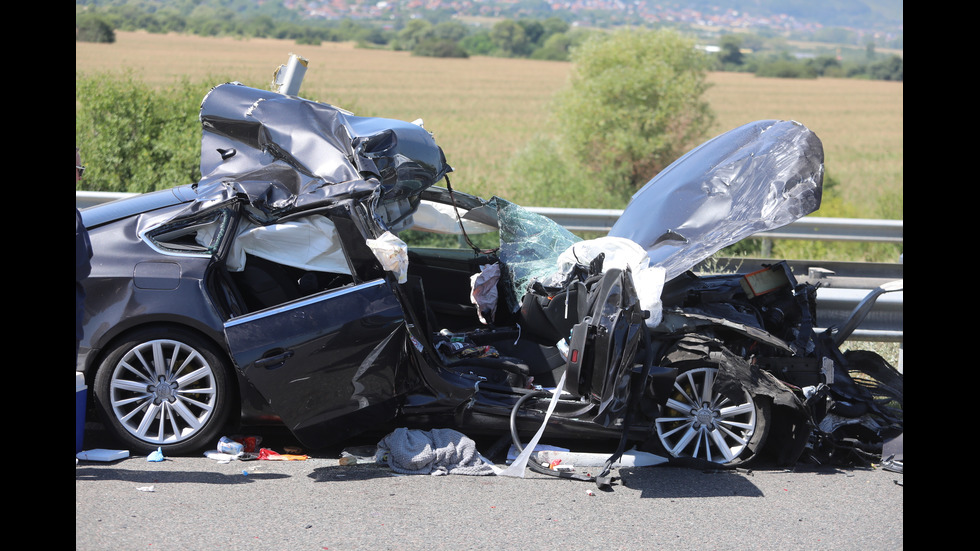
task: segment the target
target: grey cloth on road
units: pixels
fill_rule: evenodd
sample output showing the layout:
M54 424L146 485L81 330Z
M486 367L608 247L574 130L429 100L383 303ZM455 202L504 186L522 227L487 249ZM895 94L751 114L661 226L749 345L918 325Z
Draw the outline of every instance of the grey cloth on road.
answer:
M433 429L428 431L399 428L383 438L378 445L377 462L385 464L399 474L423 474L438 475L453 474L476 475L495 475L493 466L485 462L477 450L475 442L461 433L451 429Z

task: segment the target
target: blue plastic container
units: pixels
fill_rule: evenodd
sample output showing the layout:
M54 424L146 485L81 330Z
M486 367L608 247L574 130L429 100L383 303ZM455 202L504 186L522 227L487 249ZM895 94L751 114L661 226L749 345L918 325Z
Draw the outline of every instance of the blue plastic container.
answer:
M85 424L86 400L87 387L85 383L84 376L82 372L76 372L76 454L83 450L83 440Z

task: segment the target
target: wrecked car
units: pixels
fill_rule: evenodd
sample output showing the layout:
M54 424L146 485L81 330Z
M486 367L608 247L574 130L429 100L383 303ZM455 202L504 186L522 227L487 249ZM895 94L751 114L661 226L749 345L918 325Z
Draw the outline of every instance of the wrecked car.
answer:
M446 156L422 124L359 116L323 103L228 82L211 90L202 103L201 180L195 184L146 194L82 210L95 254L86 287L84 334L79 359L99 415L121 444L137 451L178 455L210 448L229 426L285 425L305 447L317 449L381 427L454 428L471 435L509 435L517 442L544 426L549 437L627 442L676 458L738 466L765 456L786 464L808 456L827 460L843 449L879 453L882 441L901 432L901 375L874 353L840 353L841 331L815 332L815 288L798 282L784 263L775 262L743 274L697 275L690 268L719 249L757 232L783 225L819 209L823 172L823 145L809 129L793 121L758 121L720 135L680 158L639 191L607 237L584 241L553 222L500 198L483 199L453 190ZM454 247L408 246L407 237L422 232L446 235Z

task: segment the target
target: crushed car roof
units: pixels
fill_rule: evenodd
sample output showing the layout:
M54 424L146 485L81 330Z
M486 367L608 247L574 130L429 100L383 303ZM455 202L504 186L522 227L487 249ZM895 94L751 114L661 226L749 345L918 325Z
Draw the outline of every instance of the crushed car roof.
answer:
M200 116L203 131L200 168L203 177L197 188L201 199L219 201L231 194L246 195L254 210L271 219L292 212L376 194L384 195L384 202L417 203L419 194L453 170L430 134L418 124L391 119L360 117L328 104L253 88L237 83L226 83L213 88L202 102Z

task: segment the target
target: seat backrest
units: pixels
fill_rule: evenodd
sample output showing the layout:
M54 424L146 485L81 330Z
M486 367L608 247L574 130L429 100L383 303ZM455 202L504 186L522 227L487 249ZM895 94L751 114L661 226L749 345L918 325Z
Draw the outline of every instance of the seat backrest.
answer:
M589 290L589 297L585 314L573 328L570 340L565 390L576 396L586 396L601 405L594 421L607 426L623 415L630 388L622 383L628 380L642 335L645 330L644 318L629 270L609 269Z
M301 296L297 280L281 265L257 256L247 255L244 269L235 275L235 279L250 311L258 310L287 302Z

